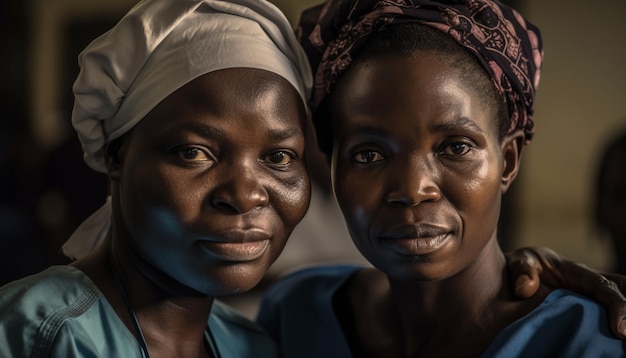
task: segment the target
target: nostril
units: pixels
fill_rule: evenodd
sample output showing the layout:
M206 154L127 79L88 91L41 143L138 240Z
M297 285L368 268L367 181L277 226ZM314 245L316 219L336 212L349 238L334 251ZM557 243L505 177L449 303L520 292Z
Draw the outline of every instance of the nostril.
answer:
M268 205L270 198L266 179L262 174L254 170L254 166L244 165L245 162L237 167L228 167L230 169L222 179L218 182L213 183L213 189L209 195L211 207L226 213L241 214Z
M220 200L212 200L212 206L217 209L221 211L222 211L235 214L239 213L239 210L233 205L231 205L228 201Z
M269 201L269 195L263 186L259 185L252 187L249 185L241 188L237 187L227 186L216 188L212 194L210 203L212 207L223 212L226 212L234 214L241 214L268 205Z
M391 206L412 207L424 202L434 202L441 199L441 193L437 187L433 186L429 186L415 191L401 191L388 193L385 199L386 203Z
M409 197L403 196L397 196L391 195L386 198L386 202L388 205L395 206L413 206L416 204Z

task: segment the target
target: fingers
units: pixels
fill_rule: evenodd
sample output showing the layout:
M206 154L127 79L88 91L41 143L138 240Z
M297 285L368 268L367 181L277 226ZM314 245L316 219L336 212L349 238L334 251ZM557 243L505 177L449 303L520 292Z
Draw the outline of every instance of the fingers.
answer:
M567 288L574 290L570 286L575 285L579 277L573 270L581 268L578 264L565 260L558 254L554 251L550 249L541 247L528 247L523 249L525 255L535 258L534 269L539 276L540 284L548 286L552 288ZM591 278L597 279L597 275ZM589 275L585 277L589 280Z
M606 290L609 295L614 293L618 297L608 305L607 309L609 313L611 328L614 334L619 338L626 339L626 299L625 295L626 285L626 276L619 275L615 274L605 273L604 278L599 286L603 286L599 290Z
M626 276L614 274L602 274L583 265L564 259L553 250L533 247L516 250L513 254L507 255L507 259L511 260L509 267L513 280L516 284L515 293L518 298L527 298L529 293L534 293L540 285L546 285L555 288L561 288L570 290L596 301L604 307L607 311L611 331L617 338L626 339ZM533 287L535 279L533 273L541 277L536 279L537 288ZM530 282L522 276L527 275L531 277Z
M609 305L607 309L609 316L609 322L612 333L618 338L622 339L622 340L626 339L626 304L616 302Z
M531 249L523 248L506 254L507 258L507 263L511 282L514 282L514 292L515 296L522 299L531 297L536 293L539 288L541 283L539 275L542 268L536 256Z
M525 298L530 298L536 293L540 286L540 282L537 274L534 278L525 274L523 274L518 276L515 282L514 292L516 297L524 299Z
M604 276L615 283L622 294L626 296L626 276L614 273L600 273Z

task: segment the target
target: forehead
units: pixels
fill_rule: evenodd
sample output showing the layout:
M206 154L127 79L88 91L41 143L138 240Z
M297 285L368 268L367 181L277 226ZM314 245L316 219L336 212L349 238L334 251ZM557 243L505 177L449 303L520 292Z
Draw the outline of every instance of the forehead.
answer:
M487 105L485 100L459 69L453 66L441 53L432 51L416 51L412 56L392 55L382 55L353 64L339 83L331 99L331 110L335 127L344 125L356 119L373 117L377 118L402 117L413 121L417 125L422 124L424 117L434 120L450 117L467 118L485 130L497 132L496 110Z
M305 115L304 104L296 90L288 81L276 74L264 70L244 68L233 68L210 72L191 81L171 94L160 103L139 123L138 127L153 124L155 117L162 119L158 126L153 126L152 131L162 127L175 126L177 122L170 119L176 118L180 121L192 120L197 117L208 113L215 117L236 115L253 117L262 116L274 119L267 126L278 123L282 126L295 126L300 127L304 122Z

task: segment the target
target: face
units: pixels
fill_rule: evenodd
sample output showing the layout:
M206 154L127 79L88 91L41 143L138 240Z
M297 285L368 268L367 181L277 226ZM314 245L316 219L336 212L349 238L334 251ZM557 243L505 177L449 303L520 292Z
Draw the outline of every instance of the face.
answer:
M494 110L487 108L470 87L463 83L455 70L445 65L436 52L416 52L414 57L388 56L355 64L338 85L331 99L331 113L334 135L332 174L334 189L354 242L364 256L375 266L395 280L437 280L452 276L470 265L479 265L486 252L497 247L496 226L499 215L501 195L515 175L519 155L516 144L520 143L521 134L499 142Z
M182 284L204 294L217 295L245 291L255 286L282 250L290 233L306 212L310 197L310 187L304 160L305 112L303 104L294 88L279 76L265 71L252 69L226 69L203 75L173 93L150 112L124 139L116 157L109 158L109 172L113 181L120 212L115 218L118 235L124 238L144 261Z

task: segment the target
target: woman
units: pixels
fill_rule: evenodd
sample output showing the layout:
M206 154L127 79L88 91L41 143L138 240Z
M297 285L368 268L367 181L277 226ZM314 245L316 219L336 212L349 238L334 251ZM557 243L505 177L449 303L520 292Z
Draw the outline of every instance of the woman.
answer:
M0 290L0 357L273 357L278 353L275 344L260 328L214 300L215 296L246 291L255 286L281 251L292 229L303 217L309 202L310 188L304 158L307 95L311 79L306 59L287 20L277 8L266 1L242 0L235 2L212 1L146 0L137 4L114 28L91 43L79 56L81 71L74 85L75 101L72 120L82 142L86 162L95 170L106 173L110 180L111 201L90 219L65 248L67 254L82 258L67 266L56 266L30 277L9 284ZM105 237L94 249L90 246L100 232Z
M331 158L334 191L355 245L374 267L342 266L307 269L290 275L266 292L258 319L279 342L284 356L339 357L517 356L624 357L622 342L612 336L604 311L597 304L563 289L552 291L543 285L531 299L521 301L512 296L505 260L496 237L501 198L518 174L523 146L531 141L534 130L532 119L534 95L539 79L542 56L539 30L507 6L488 0L448 1L330 1L303 14L300 37L317 76L312 101L319 145Z

